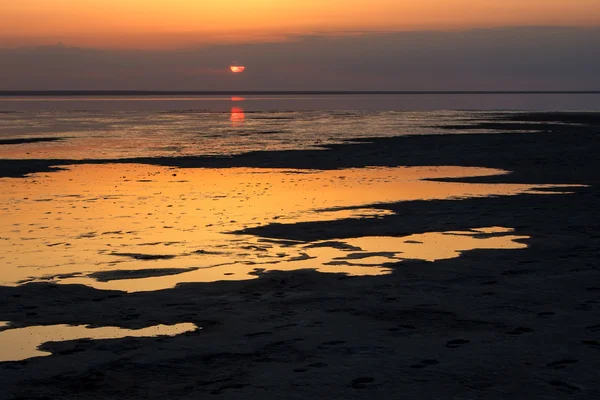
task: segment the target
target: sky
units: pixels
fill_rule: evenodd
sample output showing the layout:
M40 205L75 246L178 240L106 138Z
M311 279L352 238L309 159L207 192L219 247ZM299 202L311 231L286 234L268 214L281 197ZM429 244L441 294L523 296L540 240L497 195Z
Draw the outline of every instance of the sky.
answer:
M600 89L600 30L600 0L245 0L51 0L0 0L0 90L134 89L141 90L472 90L585 90ZM246 65L246 72L233 77L227 67L234 59Z

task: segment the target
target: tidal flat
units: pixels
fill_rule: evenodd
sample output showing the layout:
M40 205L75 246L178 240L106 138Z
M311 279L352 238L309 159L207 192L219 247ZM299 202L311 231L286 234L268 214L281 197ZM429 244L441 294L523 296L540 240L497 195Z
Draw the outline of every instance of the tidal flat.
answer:
M20 329L59 326L41 345L42 357L15 357L0 363L0 398L193 398L211 395L221 398L302 398L335 395L341 398L387 398L400 393L411 398L594 398L600 395L596 374L600 361L599 177L600 113L497 113L482 122L466 119L434 128L464 133L357 138L305 148L242 152L238 154L85 158L1 158L0 249L0 353L14 347L7 333ZM63 327L139 329L183 325L182 332L104 337L61 335ZM61 146L61 141L16 142L1 146Z

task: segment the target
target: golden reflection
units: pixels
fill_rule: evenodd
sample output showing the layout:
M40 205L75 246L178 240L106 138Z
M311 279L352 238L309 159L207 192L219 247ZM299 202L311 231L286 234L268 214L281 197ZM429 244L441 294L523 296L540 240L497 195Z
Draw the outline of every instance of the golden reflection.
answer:
M43 344L49 342L67 341L83 339L112 339L132 337L174 336L199 329L194 323L182 323L174 325L158 325L140 329L127 329L116 327L107 327L91 328L86 325L74 326L66 325L34 326L4 330L0 332L0 362L24 360L28 358L51 355L52 353L38 349Z
M460 234L453 232L434 232L422 234L418 234L402 237L363 237L344 240L348 245L358 247L367 253L396 253L392 256L385 256L385 258L403 260L410 259L432 261L455 258L460 256L461 252L476 249L514 249L527 248L526 244L516 241L530 238L526 236L505 235L501 236L486 236L481 234L481 229L474 229ZM361 254L351 252L350 255L335 258L335 260L352 260L354 256ZM511 228L505 228L505 232L513 232ZM358 261L365 261L359 257Z
M238 127L243 126L245 119L245 114L243 108L239 107L233 107L231 108L230 117L232 127Z
M482 234L474 230L468 235L455 235L444 232L435 232L398 237L367 237L294 245L287 242L272 241L268 244L248 237L241 249L256 251L254 255L241 252L232 255L240 258L239 262L219 264L212 267L205 267L174 275L136 279L121 279L104 282L100 282L89 276L61 279L60 283L82 284L103 290L120 290L130 292L159 290L173 287L181 282L208 282L220 280L242 280L253 279L263 270L291 271L301 269L314 269L326 273L343 273L355 276L373 276L391 273L391 264L407 260L434 261L459 257L463 251L479 249L520 249L528 247L522 241L530 237L513 235L482 237L475 237Z
M63 171L17 179L0 178L0 264L0 285L14 285L29 281L52 281L62 283L80 283L99 288L129 291L152 290L172 287L181 282L204 282L233 279L253 279L257 270L288 270L307 268L358 275L386 274L386 264L407 259L436 260L459 256L462 251L478 248L522 248L525 237L511 235L512 229L501 227L482 227L462 232L433 232L405 237L372 237L340 239L338 244L277 241L249 235L235 235L227 232L274 223L289 224L312 221L325 221L348 218L381 218L392 211L372 208L371 204L415 200L453 199L522 194L544 194L543 189L562 185L486 184L432 181L427 179L501 174L507 172L495 169L456 167L412 167L351 169L327 171L311 170L281 170L242 168L218 169L181 169L134 164L75 165Z

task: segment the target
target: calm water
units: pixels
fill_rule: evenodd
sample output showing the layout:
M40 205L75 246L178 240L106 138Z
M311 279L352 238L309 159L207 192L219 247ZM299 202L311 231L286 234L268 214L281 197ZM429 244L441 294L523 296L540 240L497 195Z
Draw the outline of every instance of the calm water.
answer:
M148 156L225 155L251 151L313 148L354 138L425 134L461 134L461 130L445 130L438 126L471 123L492 118L491 110L600 110L600 94L537 94L440 95L422 94L416 95L276 96L222 97L195 96L181 97L19 97L0 97L0 139L31 138L55 138L61 141L0 147L0 158L118 158Z
M40 349L41 345L48 342L65 341L73 341L83 339L109 339L133 337L174 336L199 329L196 325L188 322L174 325L156 325L141 329L125 329L117 327L92 327L85 325L74 326L68 325L30 326L29 327L0 330L0 362L9 361L17 361L35 357L50 356L51 352ZM4 326L10 326L6 321ZM1 329L4 322L0 322Z
M79 165L52 174L37 174L21 179L0 179L3 191L0 195L0 260L4 267L0 272L0 284L14 285L34 281L53 281L59 283L79 283L98 288L128 291L148 291L172 287L181 282L201 282L254 279L258 270L289 270L311 268L324 272L341 272L354 275L376 275L390 273L389 264L412 258L431 261L459 257L463 251L478 248L526 248L525 244L516 241L527 237L515 235L509 227L474 227L470 232L430 232L404 236L345 238L341 231L336 244L325 241L291 242L232 232L274 223L285 224L355 218L367 219L374 223L392 212L373 208L372 204L402 201L460 199L494 196L513 196L526 193L544 195L544 189L561 185L487 184L431 181L432 178L448 178L504 174L502 170L481 168L453 167L354 168L329 171L307 170L302 171L249 168L207 169L180 169L133 164L108 164L104 165Z

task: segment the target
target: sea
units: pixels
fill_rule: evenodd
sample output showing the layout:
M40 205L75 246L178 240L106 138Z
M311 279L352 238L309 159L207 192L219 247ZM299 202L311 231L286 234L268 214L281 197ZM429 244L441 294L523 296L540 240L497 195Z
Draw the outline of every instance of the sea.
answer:
M443 125L471 124L490 118L492 112L561 111L600 111L600 92L578 93L412 93L390 94L241 94L184 95L180 94L74 95L53 96L45 94L4 96L0 93L0 140L13 139L50 138L57 139L26 146L0 148L0 158L65 158L70 159L103 158L159 157L202 155L228 155L261 150L285 150L315 148L356 138L427 134L459 134L465 131L443 129Z

